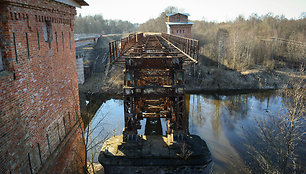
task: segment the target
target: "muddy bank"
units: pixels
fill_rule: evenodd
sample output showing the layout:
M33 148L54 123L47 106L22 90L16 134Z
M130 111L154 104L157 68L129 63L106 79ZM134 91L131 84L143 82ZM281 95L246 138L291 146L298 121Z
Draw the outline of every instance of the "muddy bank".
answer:
M290 88L293 86L291 84L294 82L304 81L305 84L306 77L305 73L303 73L289 69L270 70L260 69L253 69L241 72L230 70L221 69L210 67L203 67L200 71L198 70L196 74L192 75L186 74L186 91L192 92L203 91L209 92L212 91L216 92L221 91L247 91L266 90L286 88Z
M81 110L82 113L86 112L94 115L101 105L106 101L110 99L115 98L122 99L123 76L122 71L123 70L115 70L106 77L104 73L93 73L90 77L90 78L86 80L84 84L79 84L79 95Z
M304 85L306 82L306 76L305 72L301 73L301 72L290 69L281 69L269 71L264 69L253 69L241 72L239 72L232 70L219 69L214 67L204 67L200 69L202 70L197 70L195 74L186 73L186 83L185 87L187 92L215 92L238 91L246 91L269 90L285 88L291 88L293 82L303 81ZM103 77L103 73L97 73L91 76L84 84L79 86L80 92L87 94L102 94L106 96L118 96L122 95L123 77L122 69L115 69L107 78Z

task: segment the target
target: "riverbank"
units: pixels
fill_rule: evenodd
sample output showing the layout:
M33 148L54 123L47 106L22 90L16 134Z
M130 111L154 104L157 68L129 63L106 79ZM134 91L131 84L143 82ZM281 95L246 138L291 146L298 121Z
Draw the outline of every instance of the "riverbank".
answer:
M90 78L86 80L84 84L79 84L79 89L80 93L91 94L100 93L106 95L118 95L122 94L123 80L123 75L122 71L118 70L117 71L113 73L108 77L104 77L104 73L103 72L97 73L93 73Z
M195 75L193 76L186 73L186 83L185 87L187 92L215 92L238 91L248 91L269 90L287 88L293 88L292 83L294 83L302 81L302 85L306 83L306 76L305 72L296 71L288 68L273 70L269 70L261 68L253 69L241 72L225 69L220 69L213 67L202 67L201 70L197 70ZM110 73L109 77L105 78L103 73L96 73L91 76L83 85L79 85L79 89L81 93L90 94L98 94L98 93L106 95L122 95L123 77L122 69L118 68Z
M186 80L186 91L221 91L254 90L266 90L288 88L293 88L292 84L301 81L305 84L306 76L304 72L302 73L299 71L295 71L291 69L286 69L268 70L263 68L251 69L246 71L238 72L233 70L229 70L221 69L210 67L202 67L204 68L193 77L187 75Z
M94 115L101 105L107 100L114 98L118 98L118 99L122 98L123 76L122 71L118 70L111 72L108 77L105 77L104 73L102 72L97 73L93 73L89 79L87 79L85 83L81 85L79 83L79 99L81 108L81 112L84 113Z

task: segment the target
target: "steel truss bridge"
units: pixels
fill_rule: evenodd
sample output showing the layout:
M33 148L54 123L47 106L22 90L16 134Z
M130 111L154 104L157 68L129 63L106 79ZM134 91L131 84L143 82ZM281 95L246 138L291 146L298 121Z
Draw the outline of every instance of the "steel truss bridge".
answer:
M199 42L193 39L162 33L138 33L136 34L130 34L129 36L118 41L113 41L109 43L109 59L111 65L120 64L124 65L124 85L123 89L124 99L124 113L125 127L123 131L124 141L136 141L137 137L137 130L141 128L140 120L145 119L157 119L164 118L167 122L167 135L172 135L174 142L184 138L185 135L189 134L188 125L188 115L186 115L185 104L184 69L185 65L193 64L198 62L199 54Z

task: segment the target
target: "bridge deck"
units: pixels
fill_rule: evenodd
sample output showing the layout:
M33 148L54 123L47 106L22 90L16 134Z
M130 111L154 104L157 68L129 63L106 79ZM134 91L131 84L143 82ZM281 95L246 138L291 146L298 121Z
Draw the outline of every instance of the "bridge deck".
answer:
M133 58L137 59L146 58L175 58L180 57L184 58L184 62L192 62L197 63L199 55L199 44L197 40L182 37L168 34L147 34L140 33L133 35L133 34L128 37L121 39L121 41L114 41L109 43L110 57L110 61L112 64L118 62L124 62L124 58Z

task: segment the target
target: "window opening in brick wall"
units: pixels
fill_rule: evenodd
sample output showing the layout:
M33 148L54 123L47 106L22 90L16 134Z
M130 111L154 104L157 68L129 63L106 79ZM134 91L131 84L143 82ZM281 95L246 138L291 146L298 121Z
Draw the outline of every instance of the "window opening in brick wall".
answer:
M66 124L65 117L63 117L63 121L65 134L66 136Z
M49 49L51 49L51 43L53 39L52 26L52 25L51 21L46 21L43 26L43 31L45 43L46 42L50 43L49 44Z
M31 174L33 174L32 166L31 161L30 153L28 153L28 159L30 171Z
M71 123L70 111L69 113L68 111L68 115L69 123Z
M29 44L28 37L28 33L26 33L26 40L27 50L27 54L29 61L30 59L30 53Z
M4 69L2 58L2 53L0 49L0 71L3 71Z
M56 44L56 48L58 53L58 43L57 36L57 32L55 32Z
M62 39L63 51L64 53L64 35L62 31Z
M61 139L59 127L59 123L57 123L57 129L58 133L59 141L61 141Z
M51 155L51 149L50 145L49 136L50 135L46 134L48 147L49 152Z
M37 30L37 40L38 48L40 51L40 43L39 32Z
M69 38L70 48L71 50L71 35L69 31Z
M41 154L40 143L37 143L39 155L40 161L41 166L42 164L42 158Z
M13 37L14 47L15 53L16 63L18 63L18 59L17 48L16 41L15 34L13 31Z

